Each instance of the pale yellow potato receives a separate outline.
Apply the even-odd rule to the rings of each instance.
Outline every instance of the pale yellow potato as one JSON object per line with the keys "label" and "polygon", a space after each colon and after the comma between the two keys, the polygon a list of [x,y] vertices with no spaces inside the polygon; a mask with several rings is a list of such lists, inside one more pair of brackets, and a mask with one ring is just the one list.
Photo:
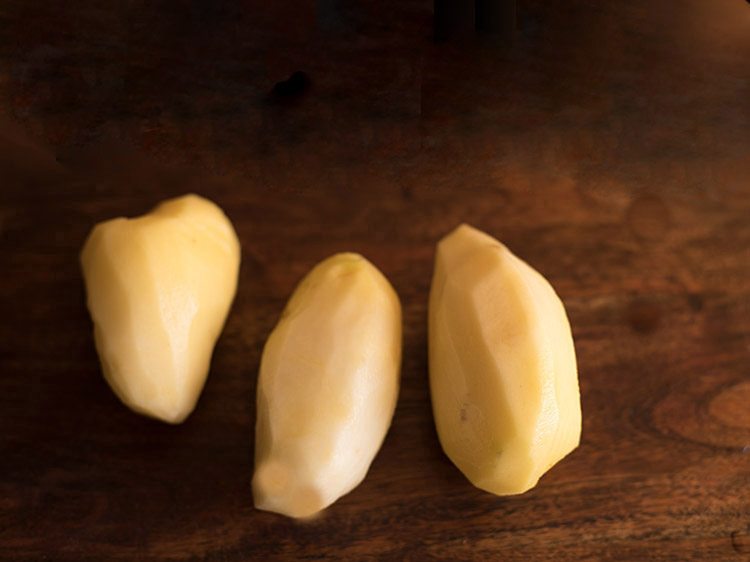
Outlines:
{"label": "pale yellow potato", "polygon": [[467,225],[462,225],[438,243],[429,307],[429,367],[433,413],[440,441],[446,454],[476,487],[498,495],[520,494],[532,488],[547,470],[578,446],[581,432],[581,412],[575,352],[569,323],[562,303],[547,280],[492,237]]}
{"label": "pale yellow potato", "polygon": [[171,423],[181,423],[193,410],[206,380],[215,343],[221,332],[236,291],[240,259],[240,245],[232,225],[219,206],[197,195],[187,195],[164,202],[147,214],[133,219],[117,218],[96,225],[86,241],[81,257],[89,310],[94,323],[95,342],[105,378],[119,398],[134,411]]}
{"label": "pale yellow potato", "polygon": [[401,312],[398,297],[385,277],[366,259],[357,254],[341,253],[319,263],[297,287],[263,351],[257,390],[257,415],[253,491],[256,508],[295,517],[308,517],[320,511],[357,486],[365,476],[386,435],[395,409],[399,386],[401,350]]}

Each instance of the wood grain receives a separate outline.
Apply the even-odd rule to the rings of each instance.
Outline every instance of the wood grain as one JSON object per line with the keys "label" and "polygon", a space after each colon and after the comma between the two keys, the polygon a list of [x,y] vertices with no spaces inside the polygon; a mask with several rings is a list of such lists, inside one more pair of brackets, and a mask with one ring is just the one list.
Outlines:
{"label": "wood grain", "polygon": [[[0,558],[11,560],[292,560],[747,560],[750,555],[750,79],[750,6],[740,0],[519,2],[519,35],[511,47],[476,38],[433,44],[430,0],[277,3],[213,1],[75,3],[10,0],[0,5],[0,353]],[[462,220],[498,236],[552,281],[567,306],[577,346],[584,417],[582,445],[523,497],[499,498],[474,490],[442,453],[433,428],[426,377],[426,307],[435,241]],[[302,524],[252,509],[251,494],[255,380],[262,345],[296,282],[317,261],[341,249],[362,252],[390,278],[403,301],[405,337],[401,392],[393,426],[364,483],[313,522]],[[184,425],[174,428],[136,416],[119,403],[100,377],[77,259],[82,242],[94,223],[113,216],[139,214],[163,198],[191,190],[206,194],[224,207],[236,225],[244,249],[239,292],[197,409]],[[307,78],[275,89],[298,70]]]}

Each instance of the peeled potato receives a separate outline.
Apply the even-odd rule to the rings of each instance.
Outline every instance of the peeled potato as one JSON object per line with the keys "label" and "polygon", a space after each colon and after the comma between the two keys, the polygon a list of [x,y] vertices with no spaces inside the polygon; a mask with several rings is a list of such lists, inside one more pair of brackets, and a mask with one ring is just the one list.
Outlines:
{"label": "peeled potato", "polygon": [[429,363],[431,395],[435,422],[442,447],[451,460],[476,487],[498,495],[520,494],[534,487],[544,473],[579,445],[581,430],[581,412],[575,352],[570,328],[563,305],[551,286],[543,277],[494,238],[467,225],[462,225],[439,242],[429,304]]}
{"label": "peeled potato", "polygon": [[401,312],[398,298],[388,281],[370,262],[357,254],[341,253],[319,263],[297,287],[263,351],[257,390],[257,416],[253,489],[256,508],[295,517],[308,517],[320,511],[354,488],[362,481],[383,441],[392,419],[398,394],[401,351]]}
{"label": "peeled potato", "polygon": [[207,376],[214,345],[222,329],[236,291],[240,259],[240,245],[232,225],[221,209],[211,202],[196,195],[187,195],[163,203],[147,214],[133,219],[117,218],[96,225],[82,249],[81,260],[90,311],[94,324],[95,341],[105,378],[119,398],[134,411],[171,423],[182,422],[194,408]]}

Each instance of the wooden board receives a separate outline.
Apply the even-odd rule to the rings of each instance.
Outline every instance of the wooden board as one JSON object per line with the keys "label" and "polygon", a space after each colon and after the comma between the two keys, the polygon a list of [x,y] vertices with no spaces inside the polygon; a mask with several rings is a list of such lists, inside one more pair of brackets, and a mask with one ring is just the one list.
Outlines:
{"label": "wooden board", "polygon": [[[293,560],[749,560],[750,548],[750,6],[741,0],[520,2],[518,36],[511,47],[478,38],[434,44],[430,2],[159,2],[65,3],[11,0],[0,6],[0,324],[0,558],[11,560]],[[497,236],[552,281],[567,306],[577,346],[584,417],[582,445],[523,497],[497,498],[473,488],[441,452],[431,417],[426,364],[426,305],[436,240],[464,220]],[[388,275],[401,297],[405,319],[402,387],[393,426],[365,481],[314,522],[303,524],[253,509],[251,497],[255,382],[262,347],[295,283],[320,259],[341,250],[361,251]],[[97,220],[144,212],[161,199],[194,190],[217,201],[234,221],[243,245],[240,288],[197,409],[185,424],[174,428],[137,416],[121,405],[100,377],[77,259],[84,238]],[[296,71],[306,75],[273,89]]]}

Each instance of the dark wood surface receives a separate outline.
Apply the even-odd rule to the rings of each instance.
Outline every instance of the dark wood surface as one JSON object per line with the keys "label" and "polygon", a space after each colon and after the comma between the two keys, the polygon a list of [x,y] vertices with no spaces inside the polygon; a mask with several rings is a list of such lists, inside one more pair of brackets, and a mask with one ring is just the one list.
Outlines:
{"label": "dark wood surface", "polygon": [[[0,558],[11,560],[295,560],[750,560],[750,6],[742,0],[520,1],[518,35],[511,47],[485,37],[432,42],[432,5],[428,0],[283,2],[179,1],[66,2],[6,0],[0,4],[0,491]],[[582,445],[523,497],[497,498],[473,488],[440,451],[430,412],[426,358],[426,306],[435,241],[463,220],[499,237],[551,280],[567,306],[577,346],[584,417]],[[365,481],[314,522],[303,524],[253,509],[251,497],[255,380],[262,347],[296,281],[319,260],[342,249],[363,252],[390,278],[402,300],[405,321],[402,388],[392,428]],[[136,416],[119,403],[100,376],[77,258],[85,235],[98,220],[144,212],[160,199],[195,190],[220,203],[235,223],[243,245],[240,289],[195,413],[175,428]]]}

